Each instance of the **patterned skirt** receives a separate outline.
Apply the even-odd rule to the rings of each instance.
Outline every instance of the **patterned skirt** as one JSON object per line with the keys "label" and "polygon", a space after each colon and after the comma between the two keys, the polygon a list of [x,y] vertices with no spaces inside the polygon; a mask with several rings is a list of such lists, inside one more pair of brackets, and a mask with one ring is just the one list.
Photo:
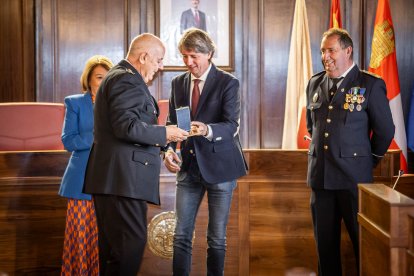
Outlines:
{"label": "patterned skirt", "polygon": [[92,200],[86,200],[68,199],[65,235],[62,262],[62,268],[61,275],[99,275],[98,233],[98,231],[94,205]]}

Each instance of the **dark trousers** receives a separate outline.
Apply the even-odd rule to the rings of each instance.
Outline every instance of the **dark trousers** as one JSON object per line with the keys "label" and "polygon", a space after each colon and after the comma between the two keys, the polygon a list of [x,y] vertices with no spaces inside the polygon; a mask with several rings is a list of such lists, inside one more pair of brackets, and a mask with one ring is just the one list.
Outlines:
{"label": "dark trousers", "polygon": [[100,275],[127,275],[136,276],[139,270],[147,239],[147,203],[144,201],[125,197],[110,195],[94,195],[95,208],[96,212],[98,228],[100,271]]}
{"label": "dark trousers", "polygon": [[342,275],[341,257],[340,247],[341,241],[341,222],[343,219],[353,245],[354,252],[356,260],[357,272],[359,269],[358,229],[357,215],[358,209],[358,190],[324,190],[312,189],[311,200],[311,207],[315,238],[317,247],[318,257],[318,264],[319,276],[338,276]]}

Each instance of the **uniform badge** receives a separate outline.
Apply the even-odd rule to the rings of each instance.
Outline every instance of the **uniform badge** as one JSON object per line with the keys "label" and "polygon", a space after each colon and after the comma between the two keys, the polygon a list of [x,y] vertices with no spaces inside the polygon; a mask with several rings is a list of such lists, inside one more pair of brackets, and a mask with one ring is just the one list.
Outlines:
{"label": "uniform badge", "polygon": [[313,96],[312,101],[313,99],[313,103],[316,103],[318,100],[318,95],[316,92]]}

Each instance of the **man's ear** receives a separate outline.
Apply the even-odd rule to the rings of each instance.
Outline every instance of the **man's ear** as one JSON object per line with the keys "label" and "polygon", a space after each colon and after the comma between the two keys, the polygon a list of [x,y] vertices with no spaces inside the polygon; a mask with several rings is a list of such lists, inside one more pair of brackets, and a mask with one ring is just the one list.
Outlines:
{"label": "man's ear", "polygon": [[353,49],[350,45],[348,48],[347,46],[347,51],[346,52],[348,56],[351,56],[351,54],[353,50]]}
{"label": "man's ear", "polygon": [[142,64],[145,64],[146,63],[147,53],[141,53],[138,57],[138,62]]}

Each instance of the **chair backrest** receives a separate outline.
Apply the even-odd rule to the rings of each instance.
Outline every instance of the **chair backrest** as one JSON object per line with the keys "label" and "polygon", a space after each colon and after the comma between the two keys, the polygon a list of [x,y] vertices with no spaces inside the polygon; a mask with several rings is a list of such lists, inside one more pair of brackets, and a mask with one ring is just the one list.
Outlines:
{"label": "chair backrest", "polygon": [[65,111],[65,106],[61,103],[22,102],[20,103],[0,103],[0,151],[25,151],[48,150],[64,150],[61,140],[61,135]]}
{"label": "chair backrest", "polygon": [[166,125],[166,123],[169,111],[169,100],[159,100],[158,103],[159,108],[160,112],[160,114],[158,118],[158,124],[161,125]]}

